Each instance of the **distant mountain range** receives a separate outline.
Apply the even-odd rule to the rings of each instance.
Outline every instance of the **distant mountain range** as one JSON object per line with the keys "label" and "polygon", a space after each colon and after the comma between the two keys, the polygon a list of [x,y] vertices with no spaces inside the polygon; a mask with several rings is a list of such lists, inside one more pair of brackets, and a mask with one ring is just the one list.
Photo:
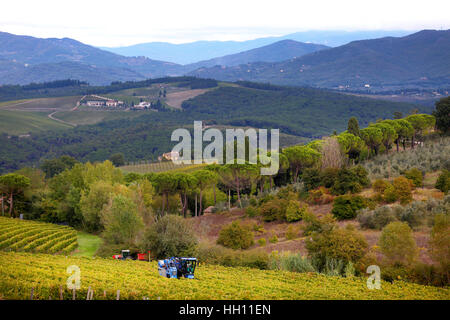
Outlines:
{"label": "distant mountain range", "polygon": [[24,84],[33,81],[46,81],[71,78],[88,81],[93,84],[105,84],[117,80],[134,80],[176,74],[179,66],[173,63],[154,60],[143,57],[125,57],[87,45],[75,40],[67,38],[59,39],[53,38],[45,39],[16,35],[0,32],[0,78],[0,83],[13,83]]}
{"label": "distant mountain range", "polygon": [[[334,48],[316,44],[299,42],[294,40],[281,40],[255,48],[184,65],[142,57],[128,57],[103,50],[69,38],[57,39],[43,39],[0,32],[0,84],[22,84],[67,79],[83,80],[93,85],[103,85],[115,81],[127,81],[168,76],[188,75],[229,81],[244,80],[288,85],[359,89],[367,87],[380,89],[418,88],[437,88],[450,86],[450,30],[443,31],[426,30],[402,37],[387,37],[369,40],[359,40]],[[203,56],[205,51],[197,48],[199,59]],[[266,41],[270,38],[261,38],[250,43]],[[292,35],[299,38],[302,33]]]}
{"label": "distant mountain range", "polygon": [[333,47],[343,45],[355,40],[372,39],[389,36],[404,36],[411,33],[411,31],[392,31],[311,31],[299,32],[277,37],[266,37],[245,41],[198,41],[189,43],[177,44],[162,42],[152,42],[120,47],[102,47],[100,48],[114,53],[126,56],[144,56],[153,59],[168,61],[184,65],[246,51],[268,45],[283,40],[292,40],[300,42],[320,44]]}
{"label": "distant mountain range", "polygon": [[274,63],[258,62],[231,67],[216,66],[209,68],[201,68],[188,74],[190,75],[227,81],[245,80],[288,85],[302,85],[335,88],[341,87],[362,88],[366,85],[373,87],[428,87],[450,86],[450,30],[443,31],[425,30],[403,37],[387,37],[378,39],[355,41],[339,47],[322,50],[296,58]]}
{"label": "distant mountain range", "polygon": [[291,40],[282,40],[272,44],[242,52],[202,61],[184,66],[190,69],[195,69],[203,67],[210,67],[218,65],[225,66],[236,66],[244,63],[261,62],[259,61],[268,62],[277,62],[302,56],[306,54],[329,48],[327,46],[308,43],[304,43]]}
{"label": "distant mountain range", "polygon": [[83,80],[95,85],[108,84],[113,81],[124,81],[139,80],[164,76],[172,76],[181,75],[202,67],[209,67],[218,64],[229,66],[258,61],[280,61],[295,57],[326,48],[327,46],[302,43],[290,40],[285,40],[260,48],[232,55],[188,65],[181,65],[169,62],[154,60],[144,57],[126,57],[90,46],[69,38],[58,39],[54,38],[45,39],[16,35],[0,32],[0,84],[23,84],[64,79],[72,79]]}

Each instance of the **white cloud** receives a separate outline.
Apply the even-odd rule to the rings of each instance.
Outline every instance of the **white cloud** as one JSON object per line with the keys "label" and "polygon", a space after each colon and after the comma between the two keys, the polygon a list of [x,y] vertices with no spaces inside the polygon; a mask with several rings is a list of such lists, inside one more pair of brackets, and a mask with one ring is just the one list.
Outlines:
{"label": "white cloud", "polygon": [[167,41],[179,43],[197,40],[244,40],[264,36],[276,35],[305,30],[373,30],[377,29],[392,30],[409,30],[450,28],[450,21],[447,16],[450,11],[450,2],[441,0],[411,1],[380,0],[374,1],[349,0],[333,1],[318,0],[314,1],[262,0],[233,0],[221,1],[189,0],[139,1],[135,0],[121,1],[95,1],[91,0],[63,1],[44,0],[36,1],[2,1],[0,8],[0,30],[18,34],[24,34],[42,37],[70,37],[91,44],[109,46],[127,45],[141,42],[156,41]]}

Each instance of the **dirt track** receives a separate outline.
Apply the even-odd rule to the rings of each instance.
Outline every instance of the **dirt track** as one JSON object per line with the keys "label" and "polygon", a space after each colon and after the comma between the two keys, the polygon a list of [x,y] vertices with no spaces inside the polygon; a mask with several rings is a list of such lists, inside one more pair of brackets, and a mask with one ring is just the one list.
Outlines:
{"label": "dirt track", "polygon": [[192,89],[194,90],[189,90],[177,92],[168,93],[167,95],[167,99],[166,101],[169,106],[179,109],[181,109],[182,102],[188,99],[193,98],[206,92],[209,89]]}

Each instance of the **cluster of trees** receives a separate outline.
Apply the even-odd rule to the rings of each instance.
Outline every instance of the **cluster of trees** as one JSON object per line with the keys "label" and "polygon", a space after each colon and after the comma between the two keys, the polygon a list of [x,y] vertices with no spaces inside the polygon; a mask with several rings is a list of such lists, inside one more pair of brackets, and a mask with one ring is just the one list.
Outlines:
{"label": "cluster of trees", "polygon": [[140,81],[128,81],[124,82],[116,81],[106,86],[92,86],[83,81],[67,79],[41,83],[33,83],[26,85],[5,85],[0,87],[0,101],[5,101],[9,100],[35,98],[40,97],[54,97],[76,95],[105,94],[127,89],[147,87],[159,83],[174,83],[178,86],[187,87],[194,89],[216,87],[218,84],[216,80],[210,79],[202,79],[194,77],[183,76],[181,77],[166,77],[151,79]]}
{"label": "cluster of trees", "polygon": [[[295,183],[302,178],[307,188],[312,189],[322,185],[329,188],[337,195],[349,192],[355,193],[368,184],[367,172],[360,166],[350,169],[344,168],[349,164],[361,161],[381,151],[387,152],[394,143],[405,145],[406,139],[410,139],[412,149],[419,138],[427,131],[435,127],[435,117],[424,114],[413,114],[403,119],[389,120],[384,120],[371,124],[367,128],[359,129],[357,118],[351,118],[348,123],[348,130],[338,135],[334,135],[320,140],[315,140],[305,145],[297,145],[283,149],[279,155],[280,170],[273,176],[264,176],[260,174],[261,164],[240,164],[210,165],[206,169],[188,173],[179,172],[173,173],[149,174],[144,177],[151,183],[156,193],[161,197],[159,213],[162,217],[169,209],[169,198],[179,195],[182,216],[186,216],[188,209],[192,209],[194,216],[202,214],[204,207],[203,195],[205,190],[213,188],[215,194],[217,188],[228,196],[228,205],[231,206],[231,197],[236,195],[238,204],[242,206],[241,195],[260,192],[275,185],[284,185],[291,181]],[[81,165],[73,157],[63,156],[56,159],[44,161],[41,167],[47,178],[52,178],[50,186],[63,177],[68,177],[68,172],[76,172]],[[119,153],[109,157],[116,165],[121,165],[125,162],[123,155]],[[133,182],[140,181],[143,177],[136,174],[126,177],[128,184]],[[67,190],[66,196],[71,193],[76,199],[81,197],[80,192],[76,197],[67,187],[71,183],[64,183],[62,190]],[[84,188],[77,186],[81,193]],[[80,221],[77,217],[74,221]]]}

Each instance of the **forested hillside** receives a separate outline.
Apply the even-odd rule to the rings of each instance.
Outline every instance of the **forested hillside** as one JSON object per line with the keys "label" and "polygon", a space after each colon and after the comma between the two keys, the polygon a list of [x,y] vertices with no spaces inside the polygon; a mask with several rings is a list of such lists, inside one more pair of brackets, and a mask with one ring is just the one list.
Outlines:
{"label": "forested hillside", "polygon": [[[183,111],[172,111],[152,112],[135,118],[108,121],[94,125],[82,126],[60,132],[47,132],[33,135],[29,138],[20,138],[4,134],[0,136],[0,167],[3,172],[11,171],[25,165],[37,165],[43,158],[51,158],[63,155],[70,155],[81,161],[101,161],[109,158],[111,154],[120,152],[126,155],[126,161],[149,160],[156,159],[159,155],[170,150],[174,144],[170,140],[171,131],[180,127],[191,127],[194,120],[202,120],[209,125],[251,126],[261,128],[279,128],[281,132],[310,139],[330,134],[335,130],[343,131],[350,116],[357,116],[363,126],[380,118],[392,118],[394,112],[408,113],[418,106],[410,104],[395,103],[334,93],[318,89],[281,87],[249,83],[239,83],[239,87],[226,86],[215,89],[187,101],[183,105]],[[421,107],[420,111],[431,112],[427,107]]]}

